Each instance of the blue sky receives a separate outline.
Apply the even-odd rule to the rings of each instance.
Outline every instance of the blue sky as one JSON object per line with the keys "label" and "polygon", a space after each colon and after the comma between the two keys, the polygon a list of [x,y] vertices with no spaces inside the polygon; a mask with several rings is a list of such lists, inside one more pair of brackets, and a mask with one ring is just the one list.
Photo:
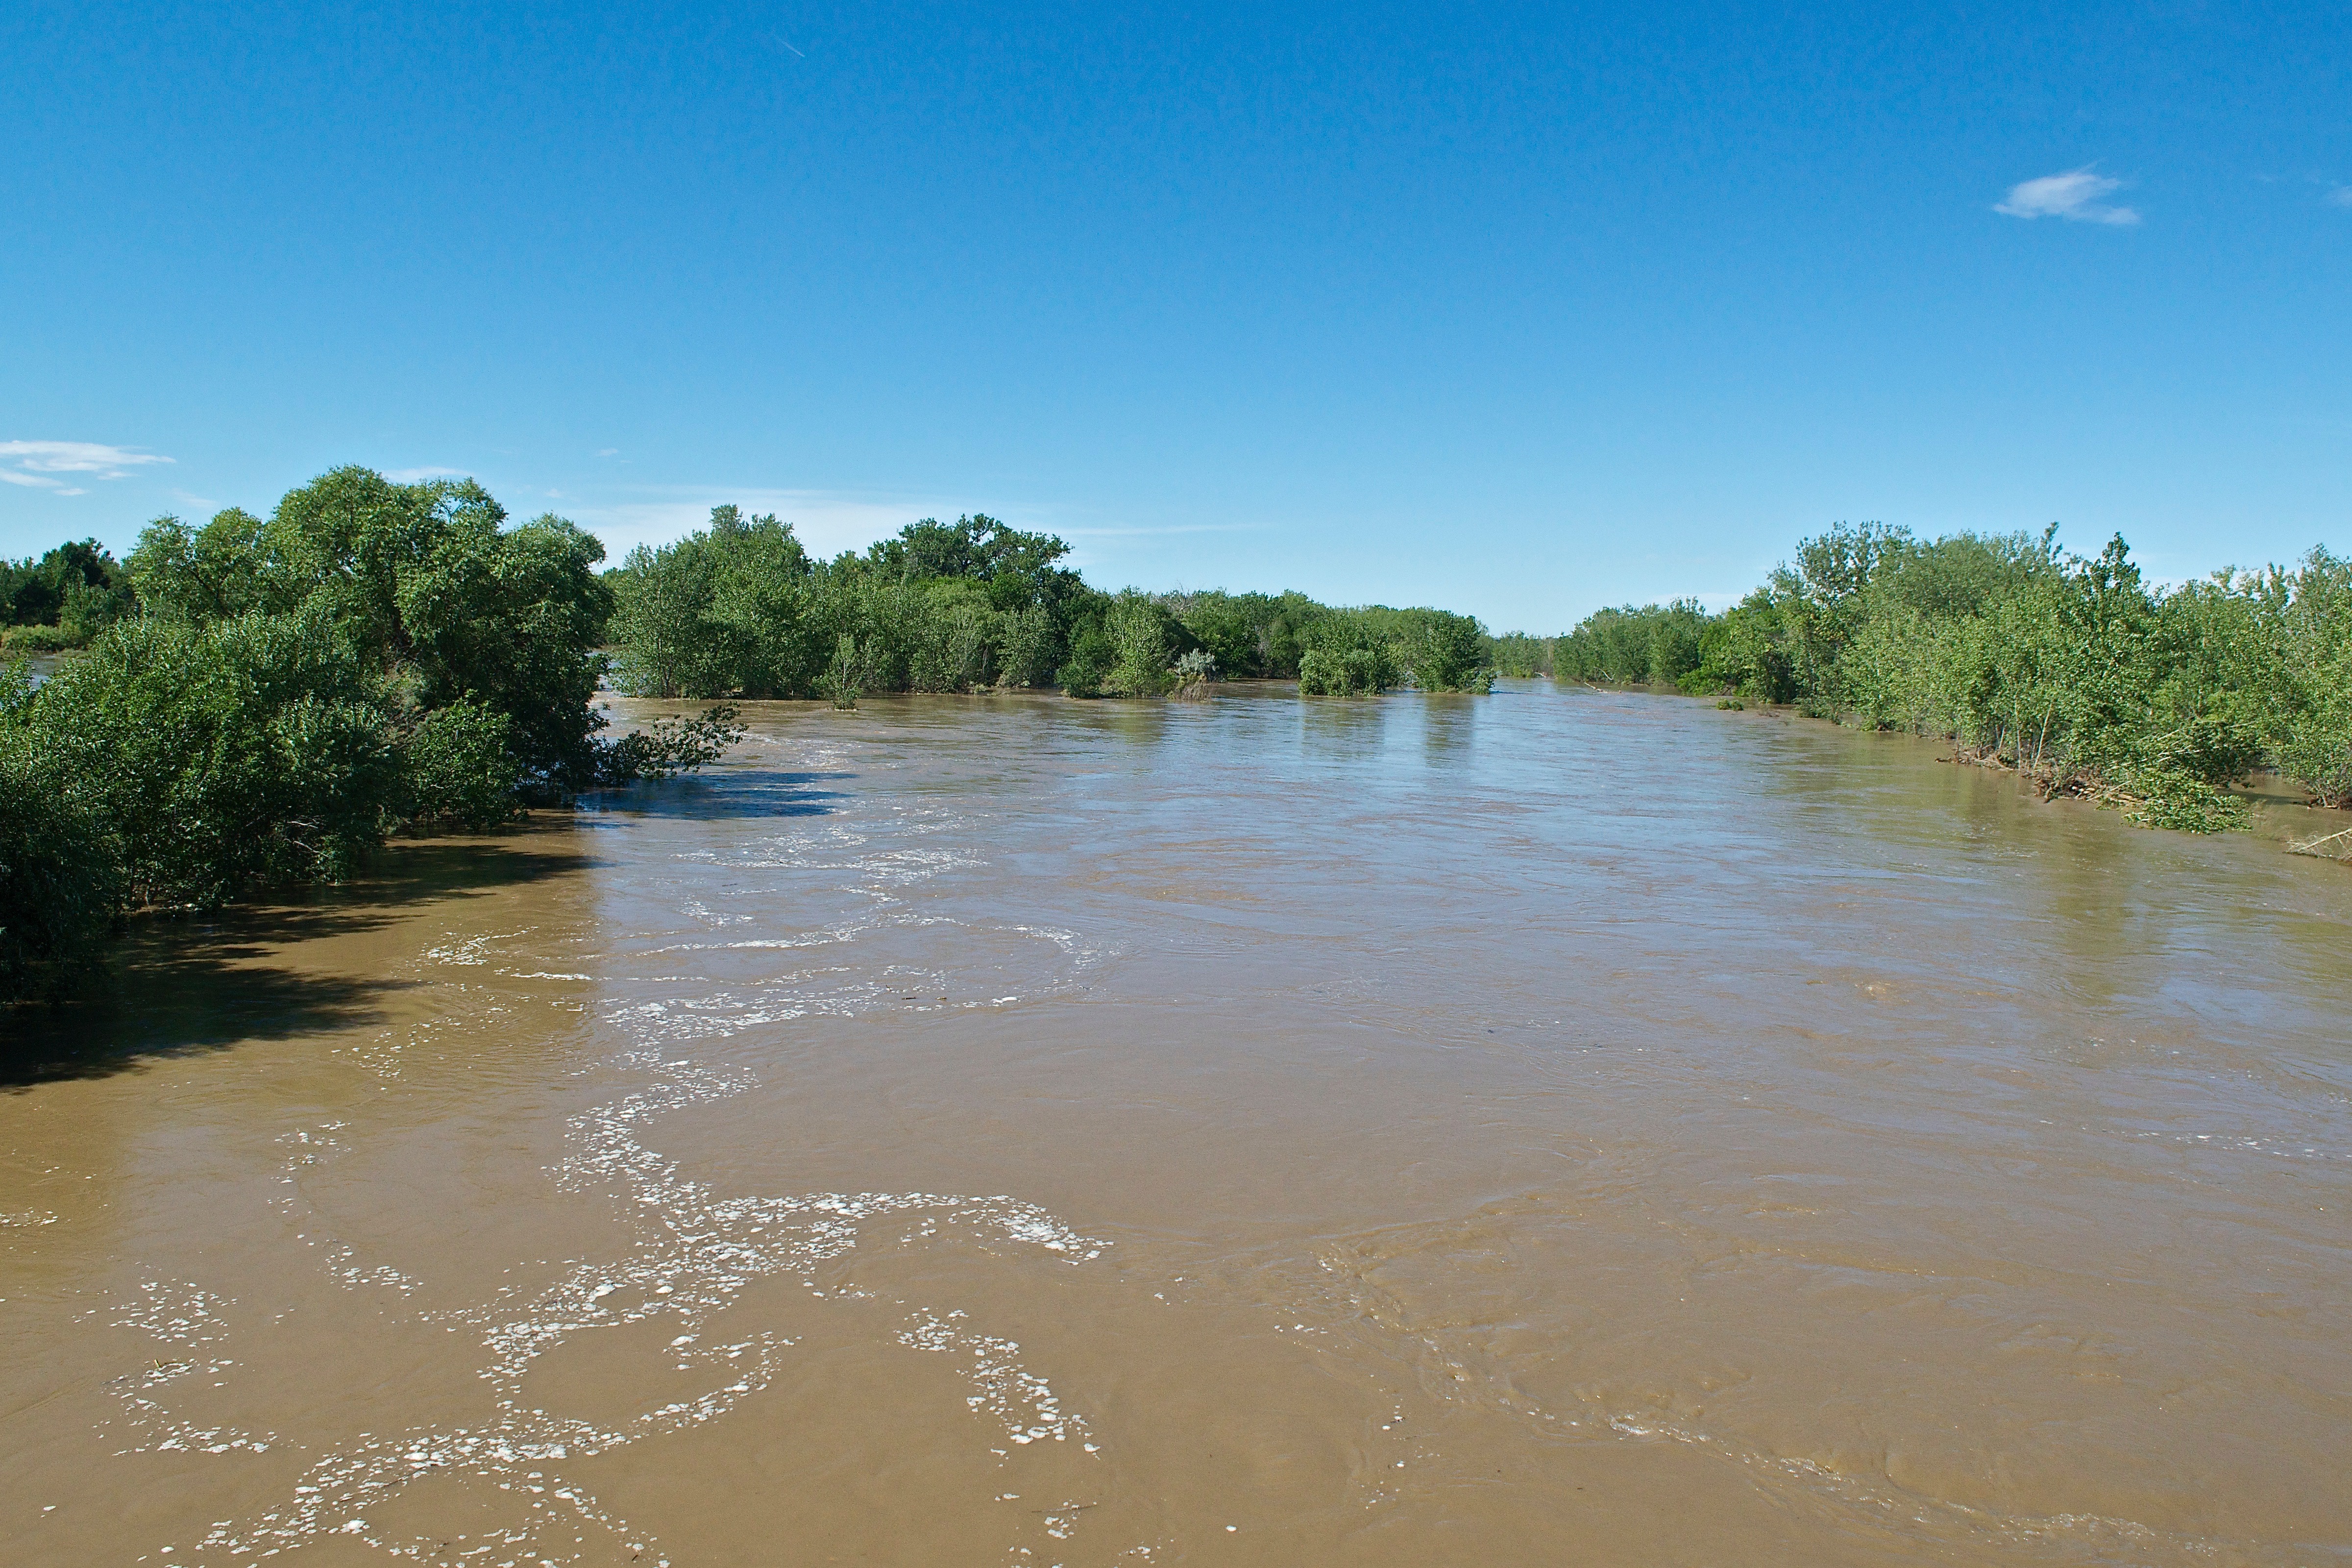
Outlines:
{"label": "blue sky", "polygon": [[1598,605],[1693,593],[1723,603],[1833,520],[2039,531],[2091,550],[2119,529],[2158,576],[2352,546],[2352,21],[2323,5],[2137,5],[1069,7],[889,5],[56,5],[21,0],[1,10],[0,548],[15,555],[88,534],[124,549],[149,516],[270,502],[331,463],[477,475],[519,515],[557,510],[623,547],[679,533],[719,500],[780,511],[821,550],[861,543],[919,515],[979,510],[1065,534],[1097,584],[1255,587],[1469,609],[1499,627],[1562,628]]}

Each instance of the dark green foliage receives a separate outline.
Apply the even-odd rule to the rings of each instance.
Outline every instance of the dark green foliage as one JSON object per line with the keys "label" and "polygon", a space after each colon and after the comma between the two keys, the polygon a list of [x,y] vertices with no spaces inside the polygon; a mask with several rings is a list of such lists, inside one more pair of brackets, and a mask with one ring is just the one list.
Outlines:
{"label": "dark green foliage", "polygon": [[1194,645],[1177,616],[1157,599],[1130,588],[1112,600],[1105,613],[1102,625],[1112,651],[1112,664],[1099,682],[1104,693],[1116,696],[1162,696],[1173,689],[1178,679],[1174,668],[1177,659]]}
{"label": "dark green foliage", "polygon": [[198,531],[168,516],[148,526],[127,564],[148,616],[164,622],[200,626],[254,612],[324,617],[348,637],[361,658],[395,680],[401,706],[428,712],[468,701],[509,720],[509,789],[548,798],[593,784],[604,766],[593,734],[600,722],[591,707],[610,595],[595,571],[603,546],[567,521],[550,515],[509,528],[504,509],[473,480],[399,485],[367,468],[340,468],[286,495],[267,522],[232,507]]}
{"label": "dark green foliage", "polygon": [[2144,824],[2203,831],[2242,825],[2246,812],[2227,788],[2266,763],[2304,784],[2323,805],[2352,800],[2352,564],[2317,550],[2295,572],[2226,573],[2164,593],[2147,585],[2119,536],[2089,559],[2059,551],[2053,536],[1957,534],[1929,542],[1876,524],[1838,529],[1801,544],[1797,561],[1724,616],[1706,616],[1694,603],[1599,612],[1558,644],[1559,673],[1590,680],[1671,681],[1694,693],[1785,703],[1843,721],[1952,739],[1959,755],[2015,769],[2049,795],[2074,794],[2116,806]]}
{"label": "dark green foliage", "polygon": [[1399,683],[1400,673],[1393,647],[1385,628],[1366,612],[1328,612],[1307,624],[1303,634],[1307,648],[1300,660],[1300,694],[1345,696],[1373,695]]}
{"label": "dark green foliage", "polygon": [[1384,650],[1370,647],[1340,648],[1310,647],[1302,658],[1299,679],[1301,696],[1375,696],[1395,682],[1393,664],[1386,658]]}
{"label": "dark green foliage", "polygon": [[748,733],[737,721],[739,710],[729,705],[718,705],[695,717],[657,720],[649,730],[629,732],[610,744],[606,753],[606,784],[622,784],[639,780],[664,780],[713,763]]}
{"label": "dark green foliage", "polygon": [[1559,678],[1597,682],[1676,684],[1700,667],[1706,655],[1705,637],[1712,621],[1694,600],[1680,600],[1667,605],[1627,606],[1597,612],[1556,643],[1553,652],[1555,672]]}
{"label": "dark green foliage", "polygon": [[1555,673],[1555,651],[1558,639],[1522,633],[1507,633],[1489,637],[1486,661],[1497,676],[1518,678],[1549,677]]}
{"label": "dark green foliage", "polygon": [[99,821],[52,771],[35,760],[17,728],[4,717],[19,711],[31,689],[27,672],[21,667],[0,673],[0,1000],[52,995],[68,989],[88,971],[121,908],[119,876]]}
{"label": "dark green foliage", "polygon": [[1295,679],[1298,676],[1306,626],[1329,614],[1328,608],[1295,591],[1276,595],[1211,591],[1163,595],[1160,601],[1180,620],[1192,645],[1214,658],[1216,668],[1224,679]]}
{"label": "dark green foliage", "polygon": [[1495,672],[1489,658],[1489,637],[1475,618],[1433,609],[1389,610],[1378,607],[1363,613],[1384,624],[1393,659],[1406,679],[1422,691],[1481,692],[1490,691]]}
{"label": "dark green foliage", "polygon": [[860,691],[959,692],[1056,685],[1072,697],[1150,697],[1201,689],[1210,670],[1223,679],[1301,678],[1310,651],[1322,651],[1307,690],[1377,691],[1408,679],[1423,689],[1486,691],[1494,677],[1487,637],[1475,619],[1430,609],[1334,609],[1299,595],[1099,593],[1059,563],[1068,549],[1058,538],[1017,531],[982,514],[946,524],[926,519],[866,550],[819,563],[805,557],[787,524],[719,507],[709,529],[659,550],[639,549],[612,574],[616,679],[631,692],[661,697],[825,698],[847,707]]}
{"label": "dark green foliage", "polygon": [[262,521],[239,507],[221,510],[199,530],[169,514],[150,523],[124,565],[137,585],[141,606],[150,615],[184,622],[210,621],[265,607],[266,584],[257,565]]}
{"label": "dark green foliage", "polygon": [[469,698],[424,714],[400,741],[401,771],[404,787],[400,814],[411,825],[486,832],[513,819],[523,809],[515,787],[513,722],[508,715]]}
{"label": "dark green foliage", "polygon": [[707,698],[731,692],[756,698],[798,695],[815,679],[831,643],[807,617],[812,563],[790,528],[771,515],[744,520],[736,507],[714,508],[710,528],[657,550],[639,546],[612,577],[614,602],[608,632],[622,651],[614,674],[625,689],[645,695]]}
{"label": "dark green foliage", "polygon": [[1098,614],[1079,620],[1070,637],[1069,650],[1058,668],[1057,677],[1065,694],[1076,698],[1090,698],[1103,696],[1104,686],[1116,664],[1117,652]]}
{"label": "dark green foliage", "polygon": [[[96,920],[70,913],[87,904],[110,920],[125,906],[209,907],[282,883],[341,879],[395,829],[496,827],[530,802],[706,763],[737,733],[721,720],[689,721],[609,742],[593,703],[610,595],[594,570],[603,548],[571,523],[551,516],[510,527],[498,503],[472,481],[402,486],[363,468],[340,468],[286,496],[267,521],[232,508],[199,530],[168,517],[150,525],[124,568],[142,614],[110,622],[79,658],[37,689],[21,676],[0,691],[0,760],[6,771],[0,839],[22,832],[0,899],[39,888],[85,890],[58,900],[56,924],[14,919],[23,947],[0,962],[0,995],[26,994],[37,970],[60,968]],[[21,799],[29,779],[49,794],[54,823]]]}
{"label": "dark green foliage", "polygon": [[0,626],[6,628],[5,642],[12,649],[30,652],[83,647],[105,626],[134,610],[137,596],[124,570],[93,539],[58,545],[37,560],[0,561]]}
{"label": "dark green foliage", "polygon": [[387,684],[349,633],[318,614],[297,616],[251,613],[200,626],[142,619],[120,624],[79,658],[16,704],[7,717],[11,741],[101,826],[125,894],[132,902],[210,907],[271,883],[341,876],[391,826],[402,790]]}
{"label": "dark green foliage", "polygon": [[2257,603],[2275,657],[2263,659],[2266,735],[2281,772],[2303,784],[2324,806],[2352,805],[2352,562],[2315,549],[2296,573],[2269,572],[2243,592]]}
{"label": "dark green foliage", "polygon": [[1102,610],[1075,574],[1055,565],[1068,547],[1050,536],[1023,532],[982,515],[950,525],[925,519],[860,554],[813,563],[787,525],[768,515],[744,521],[733,506],[714,509],[710,528],[658,550],[640,548],[611,577],[615,597],[610,632],[618,649],[615,676],[626,690],[655,696],[855,699],[856,690],[960,691],[1050,680],[1078,618]]}

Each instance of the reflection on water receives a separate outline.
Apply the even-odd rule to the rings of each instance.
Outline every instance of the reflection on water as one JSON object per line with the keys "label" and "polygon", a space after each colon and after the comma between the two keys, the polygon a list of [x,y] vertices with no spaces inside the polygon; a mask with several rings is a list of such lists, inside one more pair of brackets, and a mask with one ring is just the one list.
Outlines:
{"label": "reflection on water", "polygon": [[2219,840],[2146,833],[1897,741],[1669,699],[1509,682],[1494,699],[1092,704],[1028,697],[752,707],[757,740],[724,768],[497,840],[470,880],[452,845],[404,845],[380,885],[136,942],[115,997],[71,1017],[83,1067],[8,1095],[0,1296],[21,1354],[0,1379],[7,1516],[34,1561],[234,1563],[296,1550],[329,1563],[1217,1562],[2308,1563],[2352,1556],[2352,1427],[2345,867],[2278,854],[2283,826]]}

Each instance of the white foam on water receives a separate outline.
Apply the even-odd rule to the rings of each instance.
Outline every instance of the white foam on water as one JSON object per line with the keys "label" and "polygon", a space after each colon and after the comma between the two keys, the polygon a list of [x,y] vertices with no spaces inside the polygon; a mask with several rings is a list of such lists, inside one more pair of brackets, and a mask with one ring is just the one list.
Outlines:
{"label": "white foam on water", "polygon": [[[436,1542],[397,1537],[371,1519],[406,1482],[435,1472],[473,1478],[518,1496],[526,1516],[483,1543],[526,1550],[510,1561],[556,1564],[581,1560],[576,1525],[593,1524],[656,1564],[667,1563],[652,1542],[576,1485],[536,1485],[555,1466],[716,1421],[767,1389],[796,1342],[772,1330],[717,1336],[705,1331],[758,1280],[811,1271],[854,1250],[868,1223],[906,1215],[921,1221],[902,1241],[993,1237],[1076,1267],[1099,1257],[1108,1243],[1082,1236],[1047,1211],[1013,1197],[908,1191],[724,1196],[645,1141],[648,1126],[671,1112],[742,1094],[754,1075],[682,1054],[691,1045],[815,1016],[845,1016],[897,1003],[908,980],[898,973],[811,993],[804,974],[781,985],[618,1005],[605,1016],[633,1041],[597,1070],[620,1069],[635,1086],[569,1120],[570,1152],[553,1174],[563,1190],[610,1192],[630,1215],[631,1246],[617,1257],[575,1263],[556,1282],[456,1310],[415,1313],[409,1321],[472,1329],[485,1352],[477,1375],[490,1386],[490,1411],[477,1424],[373,1434],[310,1462],[287,1498],[264,1512],[217,1523],[181,1561],[193,1563],[273,1556],[331,1535],[413,1558]],[[727,1381],[694,1398],[671,1400],[621,1420],[588,1421],[548,1410],[526,1377],[548,1353],[602,1332],[656,1320],[673,1331],[644,1352],[667,1369],[705,1367]],[[962,1310],[916,1310],[896,1341],[912,1350],[956,1356],[973,1391],[967,1403],[1000,1421],[1014,1445],[1084,1436],[1084,1418],[1064,1410],[1046,1380],[1022,1365],[1018,1344],[969,1325]],[[726,943],[731,947],[840,944],[916,926],[962,926],[963,922],[889,910],[898,889],[977,861],[962,850],[892,849],[848,857],[843,867],[877,896],[873,912],[787,943]],[[409,1297],[421,1282],[390,1267],[373,1267],[299,1212],[299,1173],[343,1151],[340,1121],[289,1133],[279,1205],[339,1287]],[[226,1360],[159,1362],[118,1390],[145,1450],[265,1451],[279,1437],[176,1422],[154,1394],[199,1367],[218,1373],[237,1363]],[[118,1321],[170,1345],[196,1348],[226,1335],[226,1300],[194,1286],[153,1282]],[[1058,991],[1097,956],[1070,931],[1016,925],[1004,933],[1048,944],[1061,976],[1037,989]],[[422,955],[428,963],[481,968],[497,963],[499,935],[436,943]],[[398,1051],[379,1046],[361,1057],[385,1077],[399,1075]],[[852,849],[853,834],[806,834],[805,848]],[[728,922],[698,903],[686,912],[708,928]],[[1025,997],[992,994],[964,1005],[1011,1006]],[[953,996],[939,975],[923,974],[923,990]],[[683,943],[649,952],[688,952],[712,944]]]}

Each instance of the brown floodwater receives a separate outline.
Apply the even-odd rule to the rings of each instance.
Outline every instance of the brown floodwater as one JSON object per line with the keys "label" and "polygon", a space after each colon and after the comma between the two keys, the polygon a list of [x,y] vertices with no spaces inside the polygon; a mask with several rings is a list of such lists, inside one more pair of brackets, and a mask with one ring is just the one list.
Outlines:
{"label": "brown floodwater", "polygon": [[752,707],[753,740],[706,776],[622,794],[491,840],[401,846],[377,881],[290,907],[137,932],[103,1005],[32,1022],[100,1053],[0,1095],[0,1517],[11,1563],[594,1564],[2317,1563],[2352,1559],[2352,868],[2280,852],[2315,814],[2270,807],[2254,835],[2153,834],[1897,740],[1685,700],[1522,683],[1486,698],[1305,703],[1274,692],[1144,706],[1033,697]]}

